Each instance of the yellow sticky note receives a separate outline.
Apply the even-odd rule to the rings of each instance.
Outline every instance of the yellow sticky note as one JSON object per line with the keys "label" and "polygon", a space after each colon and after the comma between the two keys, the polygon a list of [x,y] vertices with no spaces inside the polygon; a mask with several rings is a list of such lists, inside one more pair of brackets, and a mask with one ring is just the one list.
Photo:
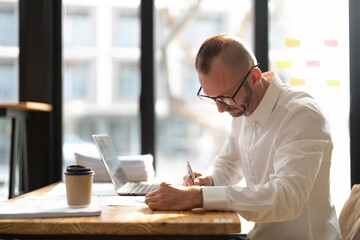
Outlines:
{"label": "yellow sticky note", "polygon": [[300,40],[297,39],[285,38],[285,46],[288,47],[300,47]]}
{"label": "yellow sticky note", "polygon": [[336,87],[340,87],[340,80],[327,80],[327,86]]}
{"label": "yellow sticky note", "polygon": [[290,78],[290,85],[292,86],[296,86],[305,85],[305,80],[303,79]]}
{"label": "yellow sticky note", "polygon": [[278,69],[285,68],[291,68],[292,66],[292,61],[276,61],[276,66]]}

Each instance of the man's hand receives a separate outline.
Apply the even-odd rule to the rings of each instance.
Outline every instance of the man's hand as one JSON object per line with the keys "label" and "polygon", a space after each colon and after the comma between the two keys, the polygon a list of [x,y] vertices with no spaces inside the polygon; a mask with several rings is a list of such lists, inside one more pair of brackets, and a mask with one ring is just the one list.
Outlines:
{"label": "man's hand", "polygon": [[183,186],[191,186],[195,185],[200,186],[212,186],[214,185],[213,180],[211,176],[202,176],[202,174],[194,171],[193,173],[195,178],[195,182],[193,183],[191,178],[189,174],[187,173],[183,178]]}
{"label": "man's hand", "polygon": [[145,198],[145,202],[151,210],[189,210],[195,208],[202,207],[203,205],[202,191],[201,187],[197,186],[190,187],[174,186],[170,184],[163,182],[152,192],[147,194]]}

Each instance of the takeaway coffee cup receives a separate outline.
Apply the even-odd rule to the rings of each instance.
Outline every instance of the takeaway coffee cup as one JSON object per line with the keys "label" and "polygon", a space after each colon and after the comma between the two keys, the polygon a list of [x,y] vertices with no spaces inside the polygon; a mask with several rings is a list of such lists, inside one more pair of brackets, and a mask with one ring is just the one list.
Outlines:
{"label": "takeaway coffee cup", "polygon": [[67,167],[65,173],[65,181],[67,198],[67,202],[69,207],[76,208],[85,207],[89,205],[91,201],[91,197],[93,178],[95,173],[91,168],[80,165],[71,165]]}

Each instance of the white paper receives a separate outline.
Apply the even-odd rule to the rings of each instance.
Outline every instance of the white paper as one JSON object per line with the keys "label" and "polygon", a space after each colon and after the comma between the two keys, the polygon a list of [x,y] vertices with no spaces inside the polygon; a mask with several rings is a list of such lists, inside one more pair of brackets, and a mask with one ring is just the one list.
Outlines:
{"label": "white paper", "polygon": [[[154,178],[153,157],[151,154],[145,154],[141,155],[118,156],[119,162],[120,160],[122,166],[129,181],[135,181],[135,182],[152,180]],[[96,156],[92,155],[75,152],[74,155],[76,160],[76,164],[83,165],[91,168],[95,171],[94,182],[110,182],[111,180],[107,171],[104,164],[99,155]]]}
{"label": "white paper", "polygon": [[0,203],[0,219],[27,218],[59,217],[87,216],[96,216],[101,214],[101,208],[98,201],[96,197],[91,198],[91,203],[88,207],[78,208],[71,208],[67,205],[67,201],[65,196],[58,196],[54,197],[46,196],[29,196],[10,202],[4,202]]}
{"label": "white paper", "polygon": [[145,196],[101,196],[97,198],[99,202],[102,206],[147,206],[144,201],[145,201]]}

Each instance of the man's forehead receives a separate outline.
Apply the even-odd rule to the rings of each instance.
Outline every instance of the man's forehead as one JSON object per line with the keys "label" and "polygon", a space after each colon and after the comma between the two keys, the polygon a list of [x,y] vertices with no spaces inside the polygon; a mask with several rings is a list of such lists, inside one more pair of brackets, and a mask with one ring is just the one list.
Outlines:
{"label": "man's forehead", "polygon": [[223,77],[209,77],[209,75],[203,75],[199,74],[199,79],[201,87],[202,85],[203,90],[202,90],[204,94],[214,97],[221,96],[231,95],[233,90],[232,81],[230,81]]}

